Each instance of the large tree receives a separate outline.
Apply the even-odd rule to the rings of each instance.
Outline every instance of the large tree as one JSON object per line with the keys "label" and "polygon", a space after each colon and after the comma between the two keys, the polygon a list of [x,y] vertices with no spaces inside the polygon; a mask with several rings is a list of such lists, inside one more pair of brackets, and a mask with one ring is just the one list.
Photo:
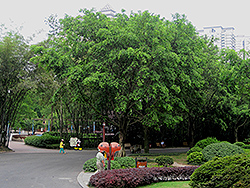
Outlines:
{"label": "large tree", "polygon": [[16,116],[19,108],[27,92],[33,87],[31,74],[34,69],[33,65],[29,63],[30,53],[28,44],[20,34],[11,32],[7,32],[2,39],[0,37],[0,87],[1,91],[0,100],[0,145],[4,145],[7,146],[6,137],[8,129],[8,124],[13,127],[15,120]]}
{"label": "large tree", "polygon": [[54,18],[50,18],[50,23],[53,28],[52,43],[50,48],[38,47],[33,48],[37,55],[33,60],[41,63],[46,64],[47,68],[52,69],[59,78],[68,80],[67,81],[78,94],[78,99],[82,102],[88,104],[103,121],[118,127],[120,132],[119,137],[119,141],[122,147],[124,156],[124,143],[126,139],[128,127],[138,124],[145,126],[145,134],[147,137],[147,127],[151,126],[157,128],[162,125],[171,126],[182,120],[183,112],[187,110],[183,98],[189,92],[196,87],[199,87],[202,71],[201,62],[206,63],[204,53],[206,48],[204,40],[200,39],[195,32],[195,28],[188,22],[184,16],[176,15],[173,22],[161,18],[157,15],[151,14],[148,12],[131,13],[129,17],[125,13],[119,14],[113,19],[107,18],[105,15],[86,10],[82,10],[83,15],[75,17],[67,16],[56,23]]}

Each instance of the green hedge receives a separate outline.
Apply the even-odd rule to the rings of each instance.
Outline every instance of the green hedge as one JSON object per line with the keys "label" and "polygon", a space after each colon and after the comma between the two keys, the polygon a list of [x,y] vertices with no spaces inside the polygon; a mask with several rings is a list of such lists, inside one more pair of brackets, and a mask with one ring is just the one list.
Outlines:
{"label": "green hedge", "polygon": [[172,158],[168,156],[160,156],[155,158],[155,162],[160,166],[163,165],[161,166],[165,166],[168,167],[166,166],[171,165],[175,162],[173,162],[173,158]]}
{"label": "green hedge", "polygon": [[[114,160],[111,160],[111,169],[115,169],[128,168],[134,168],[135,166],[135,160],[133,158],[129,157],[115,157]],[[96,158],[92,158],[88,160],[83,164],[83,170],[87,172],[95,172],[97,170],[96,163]],[[105,161],[105,168],[106,170],[108,166],[108,162],[106,159]]]}
{"label": "green hedge", "polygon": [[61,137],[48,135],[44,135],[42,136],[32,136],[26,137],[24,141],[26,143],[24,144],[31,145],[37,147],[47,148],[51,147],[55,144],[58,144],[58,148],[59,148],[60,138]]}
{"label": "green hedge", "polygon": [[194,152],[190,153],[187,157],[187,160],[189,164],[195,165],[199,165],[204,163],[205,161],[204,157],[202,153],[203,152]]}
{"label": "green hedge", "polygon": [[195,146],[197,147],[192,147],[187,153],[187,155],[189,155],[194,152],[201,152],[202,150],[202,148]]}
{"label": "green hedge", "polygon": [[202,153],[204,156],[205,161],[209,161],[213,159],[213,157],[220,157],[231,156],[236,154],[240,154],[244,153],[244,150],[240,147],[236,145],[228,143],[222,142],[221,143],[217,143],[211,144],[206,147],[202,150]]}
{"label": "green hedge", "polygon": [[195,188],[204,187],[216,187],[220,188],[239,187],[243,188],[250,187],[250,180],[249,176],[250,172],[250,156],[245,154],[240,154],[232,156],[227,156],[223,158],[216,157],[208,162],[207,162],[194,171],[195,172],[191,175],[190,180],[191,180],[189,184],[190,186]]}
{"label": "green hedge", "polygon": [[218,143],[221,142],[214,137],[208,137],[205,139],[201,140],[196,143],[194,147],[199,147],[203,149],[207,146],[214,143]]}

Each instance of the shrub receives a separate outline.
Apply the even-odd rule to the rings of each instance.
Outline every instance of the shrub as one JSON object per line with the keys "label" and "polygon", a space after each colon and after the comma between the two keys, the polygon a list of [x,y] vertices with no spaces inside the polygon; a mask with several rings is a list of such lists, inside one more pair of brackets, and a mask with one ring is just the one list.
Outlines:
{"label": "shrub", "polygon": [[202,148],[198,147],[192,147],[187,153],[187,155],[189,155],[194,152],[201,152],[202,150]]}
{"label": "shrub", "polygon": [[197,167],[193,166],[194,167],[171,167],[173,168],[165,167],[161,168],[157,167],[150,168],[144,167],[146,168],[138,168],[122,169],[110,170],[99,172],[91,176],[89,183],[90,186],[101,188],[120,188],[125,187],[127,188],[140,186],[162,181],[168,181],[181,180],[186,181],[184,180],[189,180],[191,175]]}
{"label": "shrub", "polygon": [[187,160],[189,164],[193,164],[198,165],[203,164],[205,162],[204,157],[202,153],[203,152],[192,152],[191,154],[187,156]]}
{"label": "shrub", "polygon": [[250,138],[245,138],[247,139],[244,139],[243,143],[248,144],[250,144]]}
{"label": "shrub", "polygon": [[97,169],[96,164],[96,160],[98,159],[94,158],[92,158],[88,160],[84,163],[83,168],[83,170],[87,172],[95,172]]}
{"label": "shrub", "polygon": [[196,143],[194,147],[199,147],[203,149],[207,146],[214,143],[218,143],[221,142],[216,139],[217,138],[212,137],[208,137],[208,138],[201,140]]}
{"label": "shrub", "polygon": [[26,143],[24,144],[31,145],[37,147],[41,147],[45,148],[48,145],[55,144],[59,144],[60,140],[60,137],[48,135],[38,136],[33,135],[35,136],[30,136],[25,138],[24,142]]}
{"label": "shrub", "polygon": [[242,142],[235,142],[234,145],[236,145],[240,147],[244,148],[245,144]]}
{"label": "shrub", "polygon": [[131,157],[116,157],[115,156],[114,161],[117,161],[121,166],[121,168],[134,168],[135,166],[135,159],[134,159]]}
{"label": "shrub", "polygon": [[[112,169],[116,169],[127,168],[135,167],[135,160],[133,158],[129,157],[115,157],[114,160],[111,160],[110,168]],[[96,163],[96,158],[93,158],[86,161],[83,166],[83,170],[89,172],[95,172],[97,170]],[[105,161],[105,168],[106,170],[108,166],[108,162],[106,159]]]}
{"label": "shrub", "polygon": [[189,185],[192,187],[218,187],[222,188],[235,187],[250,187],[250,180],[249,176],[250,172],[250,156],[245,154],[239,154],[237,155],[231,156],[227,156],[223,158],[216,157],[208,162],[204,164],[197,169],[195,171],[191,176],[190,178],[191,180]]}
{"label": "shrub", "polygon": [[236,145],[222,142],[223,143],[217,143],[211,144],[206,147],[202,150],[202,152],[204,156],[205,161],[207,161],[212,160],[214,156],[220,157],[231,156],[236,154],[240,154],[244,153],[244,150],[240,147]]}
{"label": "shrub", "polygon": [[[112,160],[111,159],[110,167],[111,171],[113,169],[121,169],[121,167],[122,169],[121,164],[119,164],[119,162]],[[109,161],[105,160],[105,170],[109,169],[108,168],[108,162]]]}
{"label": "shrub", "polygon": [[174,164],[173,163],[173,158],[172,158],[168,156],[160,156],[155,158],[155,162],[160,166],[161,165],[166,166]]}

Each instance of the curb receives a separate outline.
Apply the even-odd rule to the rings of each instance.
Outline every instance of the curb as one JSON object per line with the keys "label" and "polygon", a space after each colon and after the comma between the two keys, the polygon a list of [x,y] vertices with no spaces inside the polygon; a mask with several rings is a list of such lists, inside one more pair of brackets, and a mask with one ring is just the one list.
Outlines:
{"label": "curb", "polygon": [[87,172],[82,171],[82,172],[79,173],[77,177],[77,181],[79,185],[83,188],[89,188],[88,184],[89,182],[90,177],[95,173]]}

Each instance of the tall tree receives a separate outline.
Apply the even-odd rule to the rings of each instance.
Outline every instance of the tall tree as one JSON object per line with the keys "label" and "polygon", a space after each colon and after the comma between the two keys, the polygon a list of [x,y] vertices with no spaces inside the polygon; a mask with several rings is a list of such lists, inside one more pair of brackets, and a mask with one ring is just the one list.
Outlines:
{"label": "tall tree", "polygon": [[238,134],[239,128],[250,123],[250,97],[249,93],[250,85],[250,79],[249,75],[250,75],[249,63],[250,59],[242,59],[239,54],[233,50],[225,49],[221,51],[221,62],[224,67],[224,71],[222,75],[223,93],[224,97],[223,98],[223,102],[221,103],[222,107],[226,109],[226,113],[222,119],[226,129],[231,127],[234,131],[235,142],[239,141]]}
{"label": "tall tree", "polygon": [[34,70],[34,66],[29,62],[30,55],[29,46],[22,36],[18,33],[8,32],[4,37],[0,39],[0,87],[1,91],[0,100],[0,144],[7,146],[6,137],[8,127],[7,126],[9,122],[11,126],[14,126],[15,119],[19,108],[23,99],[28,91],[33,87],[31,74]]}

